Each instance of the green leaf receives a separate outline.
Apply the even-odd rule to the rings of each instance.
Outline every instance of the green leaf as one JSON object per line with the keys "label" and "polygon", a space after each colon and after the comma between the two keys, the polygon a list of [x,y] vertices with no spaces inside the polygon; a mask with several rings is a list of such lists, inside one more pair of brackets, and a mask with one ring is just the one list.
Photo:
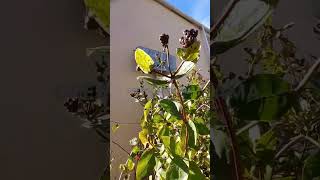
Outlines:
{"label": "green leaf", "polygon": [[136,172],[136,176],[137,180],[141,180],[151,174],[156,164],[155,153],[156,152],[152,149],[144,152],[141,156],[140,160],[138,162]]}
{"label": "green leaf", "polygon": [[203,173],[202,173],[200,169],[195,162],[191,161],[189,163],[189,175],[188,180],[205,180],[206,178]]}
{"label": "green leaf", "polygon": [[276,147],[278,141],[275,133],[271,130],[269,130],[269,131],[265,133],[258,139],[256,143],[255,150],[257,156],[264,164],[268,164],[272,159],[273,158],[275,153]]}
{"label": "green leaf", "polygon": [[182,60],[196,62],[198,61],[200,54],[200,52],[201,46],[199,41],[197,41],[192,44],[192,45],[187,48],[177,48],[176,53],[178,57]]}
{"label": "green leaf", "polygon": [[199,98],[201,96],[202,92],[202,91],[199,85],[189,85],[183,90],[182,94],[185,100],[195,100]]}
{"label": "green leaf", "polygon": [[231,107],[235,110],[236,115],[239,119],[246,120],[256,120],[271,121],[277,119],[287,112],[288,110],[295,102],[294,94],[290,93],[290,85],[279,77],[275,75],[271,74],[259,74],[245,81],[235,88],[232,93],[230,99],[230,103]]}
{"label": "green leaf", "polygon": [[193,121],[196,127],[198,134],[203,135],[209,135],[210,131],[205,122],[202,118],[195,117]]}
{"label": "green leaf", "polygon": [[186,125],[183,124],[180,132],[180,136],[178,136],[178,143],[176,140],[175,147],[175,154],[180,156],[183,157],[184,157],[186,152],[187,146],[186,148],[187,143],[186,139],[187,135],[187,129]]}
{"label": "green leaf", "polygon": [[189,120],[187,125],[188,139],[188,144],[191,148],[195,148],[197,145],[197,141],[198,135],[196,127],[194,123],[192,122],[194,121]]}
{"label": "green leaf", "polygon": [[153,68],[154,64],[154,61],[153,60],[146,52],[139,48],[138,47],[135,51],[135,59],[138,66],[143,72],[147,74],[151,72]]}
{"label": "green leaf", "polygon": [[152,122],[154,123],[158,123],[164,120],[164,117],[163,116],[159,114],[155,114],[154,116],[153,114]]}
{"label": "green leaf", "polygon": [[194,63],[190,61],[182,61],[180,65],[179,64],[180,69],[179,67],[175,73],[175,78],[178,79],[184,76],[188,73],[195,67],[195,63]]}
{"label": "green leaf", "polygon": [[306,160],[305,160],[303,169],[304,175],[303,173],[304,179],[308,180],[307,179],[320,178],[320,151],[314,155],[309,156]]}
{"label": "green leaf", "polygon": [[178,157],[174,157],[169,167],[166,172],[166,178],[172,180],[187,180],[188,178],[188,174],[189,170],[187,165],[183,160],[183,159]]}
{"label": "green leaf", "polygon": [[213,45],[214,54],[220,54],[235,46],[245,40],[245,39],[265,22],[273,11],[274,7],[277,3],[274,1],[270,3],[270,1],[252,0],[242,0],[237,3],[232,11],[223,24],[218,33],[218,34],[213,41]]}
{"label": "green leaf", "polygon": [[166,77],[163,77],[153,78],[146,76],[140,76],[136,78],[139,80],[143,79],[144,80],[151,85],[155,86],[164,87],[168,86],[169,82],[170,84],[170,79]]}
{"label": "green leaf", "polygon": [[110,21],[110,0],[84,0],[86,7],[88,8],[90,12],[102,28],[107,32],[108,27],[109,29]]}
{"label": "green leaf", "polygon": [[139,138],[142,144],[146,147],[146,146],[148,142],[148,130],[146,129],[142,129],[139,133]]}
{"label": "green leaf", "polygon": [[169,113],[173,116],[178,119],[181,119],[181,116],[174,102],[170,100],[166,99],[164,99],[160,101],[159,106],[165,110],[165,111]]}

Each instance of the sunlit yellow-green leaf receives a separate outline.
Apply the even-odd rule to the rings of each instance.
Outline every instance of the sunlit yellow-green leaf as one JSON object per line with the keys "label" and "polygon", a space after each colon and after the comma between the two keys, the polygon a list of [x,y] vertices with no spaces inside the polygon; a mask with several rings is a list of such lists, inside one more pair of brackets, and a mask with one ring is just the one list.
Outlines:
{"label": "sunlit yellow-green leaf", "polygon": [[177,48],[176,53],[178,57],[182,60],[196,62],[198,61],[200,54],[200,52],[201,46],[199,41],[197,41],[192,44],[192,45],[187,48]]}
{"label": "sunlit yellow-green leaf", "polygon": [[136,174],[136,178],[137,180],[141,180],[149,175],[153,170],[156,164],[155,153],[155,152],[153,149],[145,151],[142,155],[137,165]]}
{"label": "sunlit yellow-green leaf", "polygon": [[151,72],[153,68],[154,64],[154,61],[153,60],[146,52],[139,48],[138,47],[135,51],[135,59],[138,66],[143,72],[147,74]]}
{"label": "sunlit yellow-green leaf", "polygon": [[148,136],[148,130],[146,129],[142,129],[139,133],[139,138],[142,144],[145,146],[147,145],[148,141],[147,134]]}

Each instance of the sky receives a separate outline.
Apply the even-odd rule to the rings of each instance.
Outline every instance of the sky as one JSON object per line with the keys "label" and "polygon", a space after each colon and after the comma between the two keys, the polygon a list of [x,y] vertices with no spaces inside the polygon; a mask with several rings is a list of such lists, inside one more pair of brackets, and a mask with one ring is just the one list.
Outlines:
{"label": "sky", "polygon": [[183,12],[189,16],[193,18],[204,25],[209,28],[210,26],[210,0],[166,0],[169,3],[174,6],[178,9]]}

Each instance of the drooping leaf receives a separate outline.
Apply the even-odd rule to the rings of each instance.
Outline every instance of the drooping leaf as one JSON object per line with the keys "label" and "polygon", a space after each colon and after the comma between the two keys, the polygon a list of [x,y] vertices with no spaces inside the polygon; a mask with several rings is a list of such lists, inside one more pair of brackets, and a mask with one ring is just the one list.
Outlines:
{"label": "drooping leaf", "polygon": [[202,91],[199,85],[189,85],[183,90],[182,94],[185,100],[194,100],[200,97],[202,93]]}
{"label": "drooping leaf", "polygon": [[231,96],[230,100],[230,104],[235,110],[237,117],[243,120],[258,120],[269,121],[277,119],[286,112],[294,103],[294,94],[290,93],[290,86],[288,83],[277,76],[272,74],[259,74],[245,81],[235,88]]}
{"label": "drooping leaf", "polygon": [[176,53],[178,57],[182,60],[196,62],[198,61],[200,54],[200,50],[201,46],[199,41],[197,41],[192,44],[192,45],[187,48],[177,48]]}
{"label": "drooping leaf", "polygon": [[273,11],[275,6],[278,3],[275,1],[249,0],[242,0],[237,3],[232,11],[225,21],[214,40],[212,45],[214,54],[220,54],[235,46],[243,41],[258,28],[264,23]]}
{"label": "drooping leaf", "polygon": [[135,59],[138,66],[143,72],[147,74],[151,72],[153,68],[154,62],[153,60],[146,52],[139,48],[138,47],[135,51]]}
{"label": "drooping leaf", "polygon": [[228,138],[227,134],[223,131],[218,129],[212,128],[213,134],[211,138],[212,141],[214,145],[216,154],[217,154],[219,158],[222,158],[224,154],[228,154],[227,150],[228,148]]}
{"label": "drooping leaf", "polygon": [[150,174],[151,174],[156,164],[155,153],[155,151],[153,149],[145,151],[143,154],[142,154],[140,159],[137,164],[136,175],[137,180],[141,180],[146,177]]}
{"label": "drooping leaf", "polygon": [[175,78],[178,79],[184,76],[188,73],[195,67],[195,63],[194,63],[190,61],[182,61],[180,65],[175,73]]}
{"label": "drooping leaf", "polygon": [[203,173],[202,173],[200,169],[195,162],[191,161],[189,163],[189,173],[188,180],[205,180],[206,178]]}
{"label": "drooping leaf", "polygon": [[137,78],[138,80],[142,79],[144,80],[151,85],[155,86],[164,87],[168,86],[168,85],[170,81],[170,79],[166,77],[150,78],[152,77],[144,76],[140,76]]}
{"label": "drooping leaf", "polygon": [[178,119],[181,119],[181,116],[179,112],[177,107],[176,106],[174,102],[168,99],[165,99],[161,100],[159,104],[161,108],[162,108],[167,112],[169,113],[173,116]]}
{"label": "drooping leaf", "polygon": [[187,124],[188,140],[188,146],[192,148],[196,147],[198,143],[197,144],[198,135],[196,127],[194,123],[192,122],[194,121],[189,120]]}
{"label": "drooping leaf", "polygon": [[[233,179],[232,174],[232,166],[229,162],[228,152],[226,153],[221,154],[221,156],[218,156],[214,150],[215,149],[219,149],[215,147],[216,145],[212,143],[212,138],[215,142],[216,140],[220,141],[219,138],[220,137],[211,136],[211,140],[210,153],[211,157],[215,160],[210,162],[210,166],[214,168],[214,179]],[[225,140],[225,146],[227,142]]]}
{"label": "drooping leaf", "polygon": [[166,172],[166,178],[172,180],[186,180],[188,179],[188,175],[189,171],[187,164],[183,161],[183,159],[178,157],[174,157],[169,167]]}

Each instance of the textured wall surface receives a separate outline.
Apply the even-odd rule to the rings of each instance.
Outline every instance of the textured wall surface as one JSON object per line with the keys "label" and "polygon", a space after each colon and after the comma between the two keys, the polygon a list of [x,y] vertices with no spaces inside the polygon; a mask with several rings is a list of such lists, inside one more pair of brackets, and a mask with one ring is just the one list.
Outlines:
{"label": "textured wall surface", "polygon": [[84,8],[80,0],[62,0],[48,1],[34,0],[28,1],[11,0],[2,3],[0,7],[0,20],[1,24],[0,35],[0,80],[1,84],[0,105],[1,124],[0,129],[0,180],[97,180],[105,165],[105,146],[99,142],[95,134],[89,130],[80,127],[81,122],[66,112],[63,106],[66,96],[72,94],[96,78],[94,65],[85,55],[85,48],[103,45],[107,42],[94,32],[86,32],[83,27]]}

